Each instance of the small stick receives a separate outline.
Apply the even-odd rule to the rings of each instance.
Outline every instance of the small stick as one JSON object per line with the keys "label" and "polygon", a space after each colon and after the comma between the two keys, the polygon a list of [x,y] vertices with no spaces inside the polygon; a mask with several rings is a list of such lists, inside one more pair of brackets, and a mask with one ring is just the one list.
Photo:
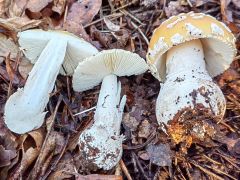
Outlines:
{"label": "small stick", "polygon": [[102,21],[104,18],[105,17],[106,18],[112,18],[110,17],[117,18],[123,16],[123,14],[121,13],[115,13],[113,14],[112,14],[105,16],[102,18],[101,18],[90,23],[85,25],[84,28],[88,27]]}
{"label": "small stick", "polygon": [[223,178],[215,174],[201,166],[191,161],[192,164],[197,167],[205,173],[209,175],[214,177],[216,179],[221,180],[225,180]]}
{"label": "small stick", "polygon": [[97,108],[96,107],[95,105],[94,107],[90,108],[78,113],[74,114],[73,116],[81,115],[82,114],[93,110]]}
{"label": "small stick", "polygon": [[132,180],[131,176],[128,171],[127,166],[126,168],[125,164],[121,158],[120,162],[120,166],[121,168],[128,180]]}
{"label": "small stick", "polygon": [[149,45],[149,41],[145,35],[139,27],[140,26],[138,26],[133,22],[131,22],[134,28],[136,28],[142,36],[145,41],[147,45]]}
{"label": "small stick", "polygon": [[120,10],[120,12],[121,12],[125,15],[127,15],[131,18],[137,22],[142,25],[147,25],[141,22],[141,21],[131,14],[126,10],[122,9],[124,10]]}

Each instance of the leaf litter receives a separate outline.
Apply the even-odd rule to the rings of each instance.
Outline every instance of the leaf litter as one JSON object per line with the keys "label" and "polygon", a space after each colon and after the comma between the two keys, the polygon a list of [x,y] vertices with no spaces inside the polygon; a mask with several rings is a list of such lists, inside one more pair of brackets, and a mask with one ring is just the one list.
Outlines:
{"label": "leaf litter", "polygon": [[[132,0],[68,0],[36,0],[0,1],[0,115],[0,178],[5,179],[67,179],[71,178],[92,180],[98,179],[237,179],[240,175],[240,94],[240,60],[239,56],[240,40],[240,8],[238,0],[223,0],[219,1],[213,0],[160,1]],[[209,14],[224,22],[234,33],[237,40],[238,54],[230,69],[215,79],[223,91],[227,101],[227,109],[224,119],[220,121],[206,117],[199,118],[196,122],[194,112],[186,118],[188,123],[184,125],[176,121],[174,128],[169,128],[166,133],[157,124],[155,113],[155,104],[160,87],[158,82],[147,72],[143,75],[126,78],[121,78],[123,94],[127,94],[127,104],[125,108],[121,131],[125,138],[123,145],[124,150],[122,159],[117,167],[110,171],[104,171],[100,170],[92,172],[81,169],[77,140],[81,132],[92,124],[94,112],[90,111],[77,116],[72,115],[96,106],[99,90],[99,86],[82,93],[74,93],[71,87],[71,78],[59,76],[47,107],[48,114],[46,122],[41,128],[32,132],[22,135],[13,134],[4,126],[3,119],[4,106],[10,92],[15,92],[18,88],[23,86],[31,68],[18,48],[16,32],[34,28],[67,30],[95,45],[99,50],[113,48],[120,48],[136,52],[145,59],[148,42],[154,29],[170,16],[184,12],[193,11]],[[195,129],[197,123],[208,130],[203,133],[202,129]]]}

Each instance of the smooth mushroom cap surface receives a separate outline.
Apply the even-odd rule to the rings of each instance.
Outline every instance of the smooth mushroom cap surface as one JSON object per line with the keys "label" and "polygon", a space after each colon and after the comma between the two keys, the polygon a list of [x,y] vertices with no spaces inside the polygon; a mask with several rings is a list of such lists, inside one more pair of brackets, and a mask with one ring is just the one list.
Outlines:
{"label": "smooth mushroom cap surface", "polygon": [[154,76],[160,81],[164,81],[166,76],[166,52],[174,46],[189,41],[196,39],[200,39],[203,45],[205,59],[206,63],[206,67],[211,77],[214,77],[222,73],[227,69],[228,69],[237,51],[236,52],[235,38],[228,27],[224,23],[220,22],[210,15],[206,15],[202,13],[195,13],[191,12],[186,14],[184,13],[172,17],[162,23],[158,28],[154,30],[149,46],[147,56],[147,60],[151,71]]}
{"label": "smooth mushroom cap surface", "polygon": [[[72,34],[65,31],[55,31],[51,30],[47,31],[44,31],[40,29],[32,29],[34,30],[29,30],[21,32],[18,33],[19,41],[18,41],[25,55],[30,61],[31,63],[35,63],[43,50],[47,44],[51,39],[65,38],[68,44],[67,43],[67,48],[64,60],[64,62],[61,69],[60,70],[60,74],[65,75],[72,75],[79,62],[83,61],[83,59],[92,55],[93,54],[97,53],[98,51],[94,46],[82,39]],[[54,52],[54,48],[53,46],[53,50]]]}
{"label": "smooth mushroom cap surface", "polygon": [[138,55],[134,53],[125,50],[117,49],[110,50],[106,50],[102,51],[97,54],[87,58],[76,67],[73,77],[73,90],[81,92],[90,89],[102,82],[103,78],[108,75],[113,74],[120,76],[126,76],[137,75],[145,72],[148,68],[147,64],[146,64],[145,60]]}

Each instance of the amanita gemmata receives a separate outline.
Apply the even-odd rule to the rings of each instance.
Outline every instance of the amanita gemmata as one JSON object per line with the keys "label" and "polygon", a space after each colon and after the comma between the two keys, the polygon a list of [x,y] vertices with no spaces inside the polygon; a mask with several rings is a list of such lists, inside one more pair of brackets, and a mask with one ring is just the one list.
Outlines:
{"label": "amanita gemmata", "polygon": [[126,101],[126,96],[124,95],[121,100],[120,92],[121,94],[121,83],[117,81],[117,76],[129,76],[143,73],[148,69],[146,62],[139,55],[123,50],[115,49],[113,50],[106,50],[88,58],[79,64],[74,73],[73,78],[73,90],[81,92],[90,89],[102,82],[100,92],[94,117],[94,121],[92,126],[84,131],[80,136],[79,140],[79,144],[81,152],[81,156],[84,160],[84,165],[89,167],[101,168],[105,170],[108,170],[114,167],[120,160],[122,153],[122,142],[124,137],[120,133],[120,129],[123,111]]}
{"label": "amanita gemmata", "polygon": [[22,134],[40,127],[43,123],[46,112],[44,110],[49,100],[50,94],[52,92],[57,76],[59,72],[64,75],[72,75],[74,70],[80,61],[87,57],[97,53],[99,51],[89,43],[67,32],[61,31],[27,30],[18,34],[19,39],[19,43],[25,55],[31,62],[35,64],[28,77],[25,86],[10,96],[5,105],[4,119],[7,126],[10,130],[16,133]]}
{"label": "amanita gemmata", "polygon": [[195,13],[191,12],[187,14],[179,14],[178,16],[174,16],[164,22],[154,31],[149,47],[147,57],[151,72],[158,80],[163,82],[156,104],[156,114],[158,122],[171,125],[171,122],[177,115],[185,113],[190,110],[200,111],[200,109],[209,111],[213,118],[223,118],[226,107],[226,102],[223,94],[218,86],[213,82],[212,78],[224,72],[230,65],[236,53],[235,38],[227,26],[210,16],[200,13]]}

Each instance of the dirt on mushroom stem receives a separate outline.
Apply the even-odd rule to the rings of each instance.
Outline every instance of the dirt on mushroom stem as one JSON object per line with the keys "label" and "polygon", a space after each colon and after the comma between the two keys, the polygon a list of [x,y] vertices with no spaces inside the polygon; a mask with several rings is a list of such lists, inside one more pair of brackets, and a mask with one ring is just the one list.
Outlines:
{"label": "dirt on mushroom stem", "polygon": [[194,143],[202,143],[206,141],[206,139],[211,138],[218,132],[215,128],[214,124],[215,124],[220,121],[219,120],[216,116],[214,116],[211,110],[211,109],[205,107],[201,104],[195,104],[195,108],[194,109],[190,108],[185,108],[181,110],[176,114],[172,120],[168,122],[167,132],[170,136],[174,144],[181,144],[182,148],[185,152],[186,153],[188,148]]}

